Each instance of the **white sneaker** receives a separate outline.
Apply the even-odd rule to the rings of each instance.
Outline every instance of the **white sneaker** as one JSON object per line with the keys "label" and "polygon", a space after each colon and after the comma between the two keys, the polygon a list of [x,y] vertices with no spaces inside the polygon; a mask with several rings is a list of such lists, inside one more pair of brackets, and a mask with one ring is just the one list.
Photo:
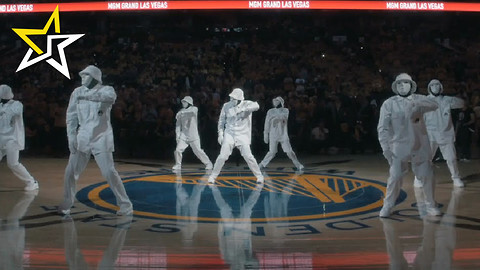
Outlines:
{"label": "white sneaker", "polygon": [[208,183],[212,184],[215,183],[215,178],[211,176],[208,178]]}
{"label": "white sneaker", "polygon": [[465,185],[463,181],[457,178],[456,178],[454,179],[453,180],[453,184],[456,188],[457,187],[463,188]]}
{"label": "white sneaker", "polygon": [[39,189],[39,186],[38,181],[34,180],[35,181],[28,182],[26,186],[24,188],[25,191],[31,191]]}
{"label": "white sneaker", "polygon": [[299,172],[300,171],[303,171],[304,167],[301,163],[297,168]]}
{"label": "white sneaker", "polygon": [[258,178],[257,176],[257,181],[255,182],[259,183],[263,183],[264,181],[264,177],[263,176],[259,176]]}
{"label": "white sneaker", "polygon": [[441,211],[438,208],[434,207],[428,207],[427,210],[427,214],[431,216],[439,216],[441,215]]}
{"label": "white sneaker", "polygon": [[384,217],[388,217],[390,216],[392,212],[392,208],[390,207],[388,207],[384,205],[380,211],[379,216],[379,217],[384,218]]}
{"label": "white sneaker", "polygon": [[181,165],[177,165],[179,164],[175,165],[172,167],[172,170],[175,170],[173,171],[177,170],[181,170]]}
{"label": "white sneaker", "polygon": [[212,170],[213,169],[213,165],[211,162],[207,164],[205,168],[205,170]]}
{"label": "white sneaker", "polygon": [[414,187],[420,188],[423,187],[423,184],[419,179],[415,178],[414,183]]}
{"label": "white sneaker", "polygon": [[71,211],[70,209],[65,209],[57,208],[57,213],[63,215],[70,215]]}

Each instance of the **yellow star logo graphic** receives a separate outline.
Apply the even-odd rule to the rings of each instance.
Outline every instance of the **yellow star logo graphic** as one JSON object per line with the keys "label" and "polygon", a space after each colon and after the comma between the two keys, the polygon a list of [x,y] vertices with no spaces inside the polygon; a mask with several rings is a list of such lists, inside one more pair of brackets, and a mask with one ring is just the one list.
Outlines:
{"label": "yellow star logo graphic", "polygon": [[43,29],[24,29],[12,28],[13,31],[18,35],[38,54],[43,54],[43,51],[33,42],[31,40],[28,36],[29,35],[45,35],[50,27],[53,21],[55,22],[55,33],[60,33],[60,24],[59,15],[58,4]]}
{"label": "yellow star logo graphic", "polygon": [[[66,60],[64,49],[69,45],[83,36],[85,34],[71,34],[57,35],[60,31],[59,9],[58,4],[43,29],[24,29],[12,28],[12,30],[20,36],[30,47],[16,71],[19,71],[32,65],[44,60],[53,67],[65,76],[70,79],[68,67]],[[56,35],[47,35],[47,52],[45,53],[27,36],[32,35],[46,35],[53,21],[54,22]],[[58,54],[60,57],[60,64],[52,57],[52,40],[62,39],[64,40],[57,45]],[[30,58],[34,50],[39,56],[32,59]]]}

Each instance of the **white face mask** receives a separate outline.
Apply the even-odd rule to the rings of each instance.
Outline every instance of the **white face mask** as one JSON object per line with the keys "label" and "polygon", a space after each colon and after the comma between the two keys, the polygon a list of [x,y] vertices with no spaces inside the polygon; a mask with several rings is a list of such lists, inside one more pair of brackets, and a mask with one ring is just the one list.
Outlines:
{"label": "white face mask", "polygon": [[81,84],[84,86],[88,87],[91,83],[93,79],[90,75],[86,74],[82,74],[81,77]]}
{"label": "white face mask", "polygon": [[230,103],[231,101],[234,105],[235,106],[239,104],[240,102],[240,100],[237,100],[232,97],[230,97]]}
{"label": "white face mask", "polygon": [[185,101],[181,101],[182,105],[183,108],[187,108],[188,107],[188,103]]}
{"label": "white face mask", "polygon": [[396,87],[398,94],[402,96],[406,96],[410,93],[411,89],[411,83],[407,81],[400,81],[396,83]]}
{"label": "white face mask", "polygon": [[276,108],[279,106],[280,102],[278,99],[274,99],[272,102],[273,106]]}
{"label": "white face mask", "polygon": [[432,84],[430,87],[430,91],[433,93],[431,94],[438,95],[440,93],[441,89],[440,84],[436,83]]}

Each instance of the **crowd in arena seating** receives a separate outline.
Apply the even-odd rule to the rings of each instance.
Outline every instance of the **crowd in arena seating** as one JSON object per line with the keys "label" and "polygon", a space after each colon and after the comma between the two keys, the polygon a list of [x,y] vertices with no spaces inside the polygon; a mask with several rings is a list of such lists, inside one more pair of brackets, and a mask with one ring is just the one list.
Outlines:
{"label": "crowd in arena seating", "polygon": [[[180,11],[165,13],[115,13],[62,14],[62,30],[71,33],[86,33],[83,38],[65,49],[71,75],[70,81],[44,62],[15,73],[16,68],[28,49],[11,30],[3,29],[1,51],[3,68],[0,72],[0,82],[11,85],[18,99],[24,103],[24,117],[27,135],[27,153],[34,155],[61,156],[67,154],[65,123],[65,113],[70,93],[81,84],[77,72],[90,64],[96,64],[104,72],[104,83],[114,86],[118,97],[112,111],[112,120],[115,136],[117,157],[144,158],[172,158],[175,142],[175,113],[180,109],[180,99],[190,94],[199,110],[199,126],[203,147],[212,160],[218,153],[219,147],[216,141],[217,121],[222,104],[228,99],[228,94],[235,86],[244,89],[246,98],[260,103],[261,109],[254,114],[252,150],[256,156],[262,156],[268,150],[263,141],[263,121],[274,97],[281,95],[290,111],[289,126],[291,142],[297,154],[375,153],[379,151],[376,128],[379,110],[383,100],[392,95],[391,83],[399,72],[408,72],[418,84],[418,93],[426,94],[426,86],[431,79],[437,78],[444,84],[445,94],[459,96],[467,100],[468,108],[475,111],[480,120],[480,85],[479,74],[480,40],[476,32],[480,25],[472,13],[447,13],[437,14],[413,13],[306,11],[229,11],[219,12]],[[15,20],[3,26],[7,28],[21,21]],[[479,137],[479,125],[475,125],[475,138]],[[30,20],[41,23],[44,18]]]}

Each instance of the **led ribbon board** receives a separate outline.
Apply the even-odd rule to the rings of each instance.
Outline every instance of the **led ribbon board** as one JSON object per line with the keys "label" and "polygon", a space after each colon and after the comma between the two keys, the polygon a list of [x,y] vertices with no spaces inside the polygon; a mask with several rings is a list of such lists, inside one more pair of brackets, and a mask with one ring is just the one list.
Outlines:
{"label": "led ribbon board", "polygon": [[455,11],[480,12],[480,3],[463,3],[441,2],[419,1],[105,1],[103,2],[52,3],[24,3],[0,4],[0,13],[22,13],[51,12],[58,5],[61,12],[109,11],[139,11],[182,10],[233,10],[237,9],[241,10],[254,9],[304,9],[327,10],[383,10],[406,11]]}

